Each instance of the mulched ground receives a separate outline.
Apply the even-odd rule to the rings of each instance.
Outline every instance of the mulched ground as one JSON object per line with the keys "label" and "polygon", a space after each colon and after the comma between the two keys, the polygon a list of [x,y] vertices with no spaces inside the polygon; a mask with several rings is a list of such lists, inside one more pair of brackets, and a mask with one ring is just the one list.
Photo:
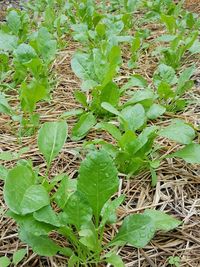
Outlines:
{"label": "mulched ground", "polygon": [[[169,256],[179,256],[181,260],[181,267],[185,266],[200,267],[200,166],[186,164],[182,161],[177,159],[166,159],[162,164],[158,171],[158,182],[156,188],[152,188],[150,184],[150,172],[142,172],[133,179],[127,180],[121,175],[121,187],[118,194],[126,194],[126,201],[118,211],[119,222],[125,216],[129,214],[142,211],[147,208],[157,208],[174,215],[184,222],[176,231],[165,233],[159,232],[149,245],[143,249],[137,249],[127,246],[121,248],[119,252],[126,263],[127,267],[161,267],[169,266],[168,261]],[[38,111],[41,115],[41,123],[48,121],[54,121],[64,112],[70,109],[79,107],[73,96],[73,91],[80,87],[80,82],[73,73],[70,66],[70,61],[73,54],[77,48],[77,44],[68,39],[68,45],[65,51],[60,52],[54,64],[54,71],[57,76],[57,83],[54,90],[51,103],[43,103],[38,106]],[[18,126],[10,121],[7,116],[1,115],[0,120],[0,150],[18,151],[21,148],[27,146],[31,149],[20,158],[32,159],[35,166],[39,166],[42,174],[45,170],[45,166],[39,153],[37,146],[37,135],[23,138],[21,145],[15,134]],[[0,223],[1,227],[0,232],[0,256],[6,255],[11,256],[18,248],[27,247],[19,241],[17,234],[15,222],[5,216],[6,208],[2,195],[3,182],[0,182],[0,210],[1,216]],[[54,162],[51,171],[52,176],[61,172],[66,172],[72,177],[76,177],[77,169],[82,159],[80,155],[74,152],[82,146],[82,141],[76,143],[68,140],[62,152]],[[198,67],[193,78],[196,82],[196,86],[185,96],[197,101],[192,104],[182,113],[176,115],[177,118],[181,118],[197,126],[200,125],[200,85],[198,81],[200,80],[200,61],[197,57],[193,58],[185,57],[185,64],[190,65],[195,61]],[[23,267],[62,267],[66,266],[66,258],[59,256],[48,258],[36,256],[30,249],[23,263],[18,266]],[[156,65],[155,59],[145,54],[140,61],[141,74],[150,82]],[[165,146],[167,150],[162,153],[169,153],[176,149],[177,145],[164,139],[160,139],[156,142]],[[124,67],[121,71],[119,82],[123,84],[131,72]],[[117,225],[107,228],[105,236],[105,241],[116,231]],[[158,125],[165,125],[169,123],[171,116],[165,116],[162,121],[157,122]],[[148,25],[148,27],[153,27],[156,37],[160,29],[155,25]],[[91,132],[86,139],[92,139],[97,136],[97,132]],[[104,133],[100,136],[108,140],[113,141],[111,137]],[[68,121],[70,130],[74,122],[74,118]],[[17,101],[14,95],[11,104],[16,105]],[[14,165],[15,161],[5,163],[10,167]]]}

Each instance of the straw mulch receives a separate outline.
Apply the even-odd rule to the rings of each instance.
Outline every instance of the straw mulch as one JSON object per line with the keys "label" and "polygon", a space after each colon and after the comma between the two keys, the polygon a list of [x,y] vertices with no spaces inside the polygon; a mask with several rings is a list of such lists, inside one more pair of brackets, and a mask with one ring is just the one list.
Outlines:
{"label": "straw mulch", "polygon": [[[137,249],[127,246],[120,248],[119,254],[123,257],[127,267],[162,267],[169,266],[168,261],[169,256],[179,256],[181,260],[181,267],[200,267],[200,166],[189,165],[178,159],[170,159],[163,161],[157,173],[159,180],[155,189],[150,186],[150,172],[144,172],[129,180],[121,176],[121,186],[118,193],[126,195],[126,201],[118,210],[119,223],[123,217],[132,213],[141,212],[147,208],[157,208],[175,216],[184,222],[177,230],[165,233],[160,231],[148,246],[143,249]],[[77,44],[68,39],[68,45],[65,51],[60,52],[54,64],[54,74],[56,74],[56,83],[52,95],[52,102],[39,104],[37,110],[41,115],[41,123],[48,121],[54,121],[64,112],[73,108],[79,107],[75,101],[73,95],[73,91],[80,87],[80,82],[73,73],[70,66],[70,61],[73,54],[77,48]],[[25,154],[23,154],[21,158],[33,160],[34,166],[39,166],[42,175],[45,170],[45,165],[37,147],[37,134],[30,137],[23,137],[21,145],[15,133],[19,126],[11,121],[7,116],[1,115],[0,120],[0,151],[10,151],[15,152],[24,147],[29,146],[29,151]],[[1,208],[0,231],[0,256],[11,256],[17,249],[27,247],[19,241],[15,223],[4,215],[7,209],[3,200],[3,182],[0,182],[0,204]],[[80,147],[81,150],[82,141],[75,143],[68,139],[62,152],[54,162],[51,171],[51,176],[64,172],[68,173],[71,178],[76,177],[78,167],[83,157],[77,152]],[[193,78],[196,86],[185,97],[195,100],[185,111],[175,116],[194,124],[196,126],[200,126],[200,60],[186,57],[185,64],[189,65],[195,61],[198,67]],[[23,267],[62,267],[66,266],[66,259],[59,255],[51,258],[39,257],[29,249],[28,254],[24,261],[18,266]],[[155,59],[148,55],[143,55],[140,61],[140,69],[147,80],[151,81],[153,71],[156,66]],[[163,153],[169,153],[177,149],[177,145],[164,139],[160,139],[157,141],[160,145],[164,145],[166,149]],[[106,230],[105,240],[109,240],[112,235],[116,232],[118,225],[114,225]],[[121,75],[118,82],[122,84],[131,73],[124,67],[121,71]],[[158,125],[167,125],[172,117],[168,116],[164,116],[162,121],[157,122]],[[107,133],[98,133],[98,136],[106,139],[112,142],[112,138]],[[97,132],[91,132],[86,139],[92,139],[97,137]],[[15,96],[11,96],[11,103],[14,107],[18,102]],[[15,165],[15,161],[3,163],[9,168]],[[75,121],[69,118],[68,122],[70,130]],[[155,37],[159,30],[155,26]],[[57,241],[64,244],[65,240],[59,240]]]}

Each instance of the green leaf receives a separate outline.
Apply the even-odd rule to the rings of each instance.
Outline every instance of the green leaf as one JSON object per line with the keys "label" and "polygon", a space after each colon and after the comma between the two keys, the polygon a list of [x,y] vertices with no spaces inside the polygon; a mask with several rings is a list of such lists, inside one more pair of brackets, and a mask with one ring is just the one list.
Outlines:
{"label": "green leaf", "polygon": [[25,249],[21,249],[17,251],[13,254],[13,264],[17,265],[20,261],[21,262],[27,253],[27,250]]}
{"label": "green leaf", "polygon": [[195,137],[196,134],[195,133],[194,129],[190,126],[182,121],[178,120],[179,121],[176,121],[170,125],[161,130],[159,133],[160,136],[165,137],[174,141],[181,144],[190,144]]}
{"label": "green leaf", "polygon": [[54,198],[57,205],[62,209],[63,209],[67,202],[71,194],[75,191],[76,191],[76,180],[74,179],[69,179],[69,177],[65,175],[62,180],[56,192],[53,197]]}
{"label": "green leaf", "polygon": [[68,118],[73,117],[79,115],[80,115],[85,111],[82,109],[71,109],[71,110],[64,112],[61,116],[61,118]]}
{"label": "green leaf", "polygon": [[38,221],[53,225],[57,227],[60,227],[60,223],[58,218],[56,214],[53,210],[51,206],[49,204],[48,206],[41,208],[43,209],[37,210],[38,211],[34,212],[33,217]]}
{"label": "green leaf", "polygon": [[101,104],[101,107],[113,114],[119,116],[121,116],[121,113],[114,107],[110,103],[104,102]]}
{"label": "green leaf", "polygon": [[8,103],[8,102],[4,94],[2,93],[0,93],[0,113],[3,113],[8,115],[12,115],[13,113],[12,109]]}
{"label": "green leaf", "polygon": [[42,100],[46,98],[48,93],[46,86],[46,85],[41,82],[40,81],[40,80],[33,79],[28,85],[25,81],[21,84],[21,93],[20,97],[21,99],[21,103],[23,110],[27,111],[27,110],[32,113],[34,111],[37,102]]}
{"label": "green leaf", "polygon": [[24,194],[20,204],[20,208],[21,214],[26,214],[31,213],[40,209],[45,206],[49,205],[50,202],[48,194],[45,188],[41,185],[33,185],[28,188],[27,189]]}
{"label": "green leaf", "polygon": [[18,39],[16,36],[5,33],[2,31],[0,31],[0,52],[1,50],[6,51],[12,51],[17,47]]}
{"label": "green leaf", "polygon": [[135,103],[141,102],[146,100],[150,100],[151,101],[147,101],[151,103],[156,97],[153,91],[151,90],[139,90],[134,92],[133,97],[129,98],[131,99],[129,100],[124,104],[126,105],[137,104]]}
{"label": "green leaf", "polygon": [[111,82],[110,82],[104,86],[101,91],[100,100],[101,103],[105,102],[109,103],[114,106],[118,105],[119,99],[120,94],[118,86],[115,83]]}
{"label": "green leaf", "polygon": [[122,86],[121,91],[121,93],[133,87],[146,88],[148,85],[147,81],[140,75],[136,74],[135,75],[134,74],[126,84]]}
{"label": "green leaf", "polygon": [[33,47],[27,44],[23,43],[24,44],[20,44],[14,52],[14,54],[16,58],[19,62],[23,64],[24,63],[26,63],[37,57],[37,55]]}
{"label": "green leaf", "polygon": [[158,104],[156,104],[154,103],[147,112],[147,116],[148,118],[153,120],[156,119],[165,113],[166,109],[166,108]]}
{"label": "green leaf", "polygon": [[181,223],[180,221],[165,213],[160,211],[147,209],[146,211],[145,209],[144,215],[146,215],[150,217],[155,224],[156,230],[169,231],[173,229],[178,227]]}
{"label": "green leaf", "polygon": [[80,230],[81,226],[89,222],[92,218],[92,210],[87,202],[84,198],[79,192],[75,192],[75,193],[71,195],[68,201],[63,210],[62,218],[65,220],[66,224],[72,224],[76,226],[77,230]]}
{"label": "green leaf", "polygon": [[35,176],[34,178],[33,174],[29,168],[24,166],[17,166],[10,170],[9,172],[5,182],[4,191],[4,198],[7,205],[12,211],[18,214],[21,214],[21,205],[22,201],[27,189],[33,185],[35,181]]}
{"label": "green leaf", "polygon": [[128,243],[129,244],[137,248],[141,248],[146,246],[153,237],[155,233],[156,229],[154,223],[150,217],[142,214],[133,214],[135,215],[130,215],[125,218],[121,227],[119,230],[118,234],[116,236],[110,244],[113,245],[119,245]]}
{"label": "green leaf", "polygon": [[37,43],[37,47],[44,61],[48,63],[52,61],[55,57],[57,49],[57,44],[56,40],[54,40],[53,41],[52,36],[49,32],[47,28],[43,27],[41,27],[38,32],[37,35],[36,41]]}
{"label": "green leaf", "polygon": [[122,259],[119,255],[115,254],[113,254],[108,257],[106,257],[106,262],[110,264],[112,264],[112,266],[117,267],[125,267],[125,265],[122,260]]}
{"label": "green leaf", "polygon": [[96,234],[96,230],[94,225],[91,220],[90,222],[83,226],[81,230],[80,232],[79,230],[79,234],[80,238],[79,241],[92,251],[96,252],[98,247],[99,247],[99,242],[98,238]]}
{"label": "green leaf", "polygon": [[143,126],[146,121],[145,111],[142,105],[141,104],[137,104],[133,106],[129,106],[125,108],[121,111],[121,115],[123,119],[127,122],[128,129],[135,131],[139,129],[139,128]]}
{"label": "green leaf", "polygon": [[161,82],[158,87],[158,94],[161,99],[163,99],[168,100],[169,98],[173,98],[175,94],[174,93],[169,84],[165,82]]}
{"label": "green leaf", "polygon": [[19,16],[17,11],[13,10],[11,10],[8,14],[6,20],[7,18],[7,24],[10,29],[12,32],[13,33],[17,35],[21,27],[21,21],[20,16]]}
{"label": "green leaf", "polygon": [[27,243],[32,248],[34,252],[41,256],[45,256],[50,257],[56,255],[56,254],[59,250],[60,249],[58,245],[55,243],[49,238],[45,236],[36,236],[29,232],[21,231],[19,236],[22,241],[23,242]]}
{"label": "green leaf", "polygon": [[67,136],[68,126],[67,128],[67,123],[63,121],[57,122],[47,122],[43,124],[43,125],[39,131],[38,140],[38,146],[40,151],[43,155],[47,162],[47,164],[49,167],[54,158],[58,155],[65,143]]}
{"label": "green leaf", "polygon": [[77,101],[81,104],[82,104],[83,107],[87,107],[88,106],[87,103],[87,99],[86,94],[85,94],[82,92],[78,90],[77,89],[74,93],[74,96]]}
{"label": "green leaf", "polygon": [[0,257],[0,266],[3,267],[8,267],[9,266],[11,262],[9,258],[5,256],[4,257]]}
{"label": "green leaf", "polygon": [[7,168],[0,164],[0,180],[5,180],[7,178],[8,172],[9,172]]}
{"label": "green leaf", "polygon": [[85,137],[92,127],[96,124],[96,120],[95,116],[91,113],[86,113],[82,115],[81,116],[78,121],[74,126],[72,130],[72,140],[75,141],[81,140],[81,139]]}
{"label": "green leaf", "polygon": [[117,174],[117,170],[111,158],[105,151],[101,150],[102,151],[97,151],[91,152],[81,164],[80,168],[79,173],[77,188],[86,198],[93,210],[94,216],[95,214],[96,224],[99,220],[99,216],[102,209],[107,200],[116,192],[119,184],[119,180]]}
{"label": "green leaf", "polygon": [[197,144],[193,143],[186,146],[182,149],[170,155],[170,157],[177,157],[182,159],[189,163],[196,164],[200,164],[200,144]]}
{"label": "green leaf", "polygon": [[77,262],[79,265],[79,259],[76,255],[72,255],[69,260],[68,263],[68,267],[73,267],[77,265]]}
{"label": "green leaf", "polygon": [[110,134],[117,140],[119,140],[121,137],[121,133],[119,129],[114,125],[111,123],[105,122],[101,122],[99,123],[94,127],[97,129],[105,130],[106,131]]}
{"label": "green leaf", "polygon": [[122,195],[121,196],[111,201],[109,199],[104,206],[101,212],[102,219],[101,222],[100,227],[103,227],[108,221],[111,222],[111,219],[115,219],[116,215],[116,209],[120,206],[123,201],[124,201],[125,197],[126,196]]}

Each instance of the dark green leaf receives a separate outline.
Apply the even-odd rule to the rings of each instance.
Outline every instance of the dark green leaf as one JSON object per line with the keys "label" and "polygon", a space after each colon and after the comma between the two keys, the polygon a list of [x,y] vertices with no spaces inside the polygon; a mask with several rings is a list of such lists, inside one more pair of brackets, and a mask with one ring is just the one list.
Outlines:
{"label": "dark green leaf", "polygon": [[119,181],[116,168],[113,163],[112,159],[110,157],[106,152],[102,150],[103,151],[95,151],[90,153],[82,163],[80,167],[77,187],[80,192],[84,195],[92,208],[95,216],[96,222],[98,222],[100,213],[103,207],[106,202],[116,191],[118,187]]}

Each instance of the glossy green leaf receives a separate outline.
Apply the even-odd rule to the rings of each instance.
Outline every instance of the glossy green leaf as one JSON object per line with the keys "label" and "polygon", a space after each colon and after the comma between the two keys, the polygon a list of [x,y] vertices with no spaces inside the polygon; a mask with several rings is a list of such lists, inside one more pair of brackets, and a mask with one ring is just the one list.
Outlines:
{"label": "glossy green leaf", "polygon": [[13,255],[13,264],[17,265],[20,261],[21,262],[27,253],[27,249],[19,249],[21,250],[17,250]]}
{"label": "glossy green leaf", "polygon": [[98,222],[100,213],[103,207],[106,202],[117,190],[119,184],[119,180],[117,174],[117,170],[111,158],[106,152],[102,150],[103,151],[97,151],[91,152],[81,164],[79,172],[78,182],[77,186],[78,190],[84,195],[92,208],[95,216],[96,222]]}
{"label": "glossy green leaf", "polygon": [[53,160],[59,153],[64,145],[67,137],[67,132],[68,130],[67,123],[63,121],[59,121],[55,122],[47,122],[43,124],[43,125],[39,131],[38,140],[38,146],[40,151],[43,155],[47,162],[48,167],[49,166]]}
{"label": "glossy green leaf", "polygon": [[154,210],[147,209],[149,210],[145,210],[144,215],[146,215],[150,217],[155,224],[156,230],[169,231],[173,229],[178,227],[180,224],[182,222],[165,213],[160,211]]}
{"label": "glossy green leaf", "polygon": [[66,222],[66,224],[70,224],[75,225],[78,230],[80,230],[81,226],[87,223],[91,220],[92,216],[92,209],[84,198],[79,192],[75,192],[75,193],[71,195],[64,208],[62,216],[63,218]]}
{"label": "glossy green leaf", "polygon": [[81,116],[78,121],[75,125],[72,130],[72,140],[75,141],[81,140],[81,139],[85,137],[92,127],[96,124],[96,120],[95,116],[91,113],[86,113],[82,115]]}
{"label": "glossy green leaf", "polygon": [[197,144],[193,143],[186,146],[182,149],[181,149],[174,153],[169,156],[172,157],[177,157],[182,159],[189,163],[196,164],[200,164],[200,144]]}
{"label": "glossy green leaf", "polygon": [[177,142],[177,143],[184,144],[190,144],[195,137],[196,134],[195,133],[194,129],[190,126],[182,121],[177,121],[162,129],[159,133],[159,135],[167,138]]}
{"label": "glossy green leaf", "polygon": [[155,233],[156,229],[154,223],[150,217],[142,214],[133,214],[135,215],[130,215],[125,218],[122,225],[113,241],[111,241],[111,245],[127,244],[127,243],[137,248],[141,248],[146,246],[153,237]]}

